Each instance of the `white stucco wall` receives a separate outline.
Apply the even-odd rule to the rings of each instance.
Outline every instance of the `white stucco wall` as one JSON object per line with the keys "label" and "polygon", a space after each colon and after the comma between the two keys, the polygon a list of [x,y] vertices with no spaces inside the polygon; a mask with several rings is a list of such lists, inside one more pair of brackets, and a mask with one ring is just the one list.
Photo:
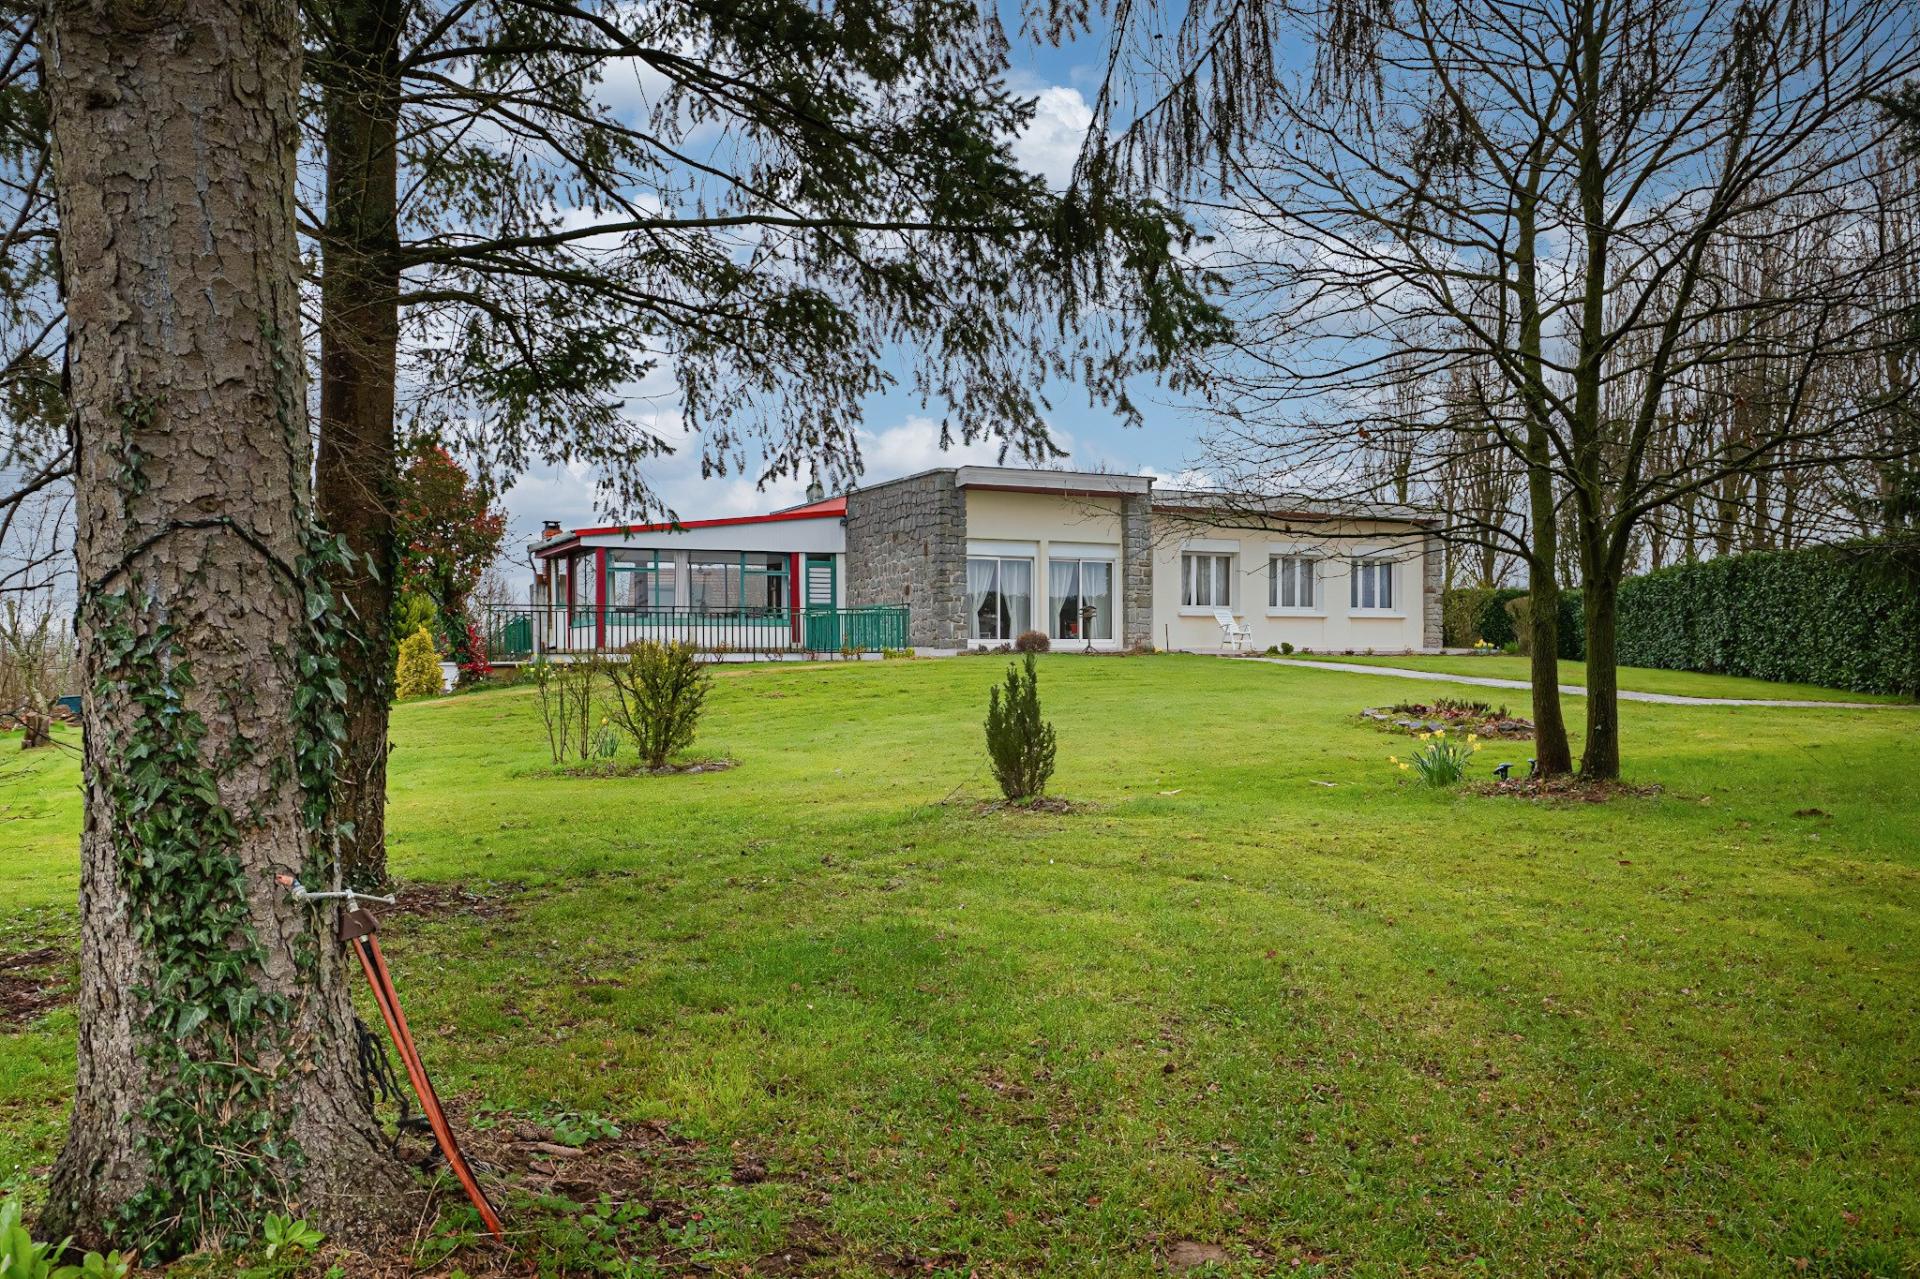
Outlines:
{"label": "white stucco wall", "polygon": [[[1056,556],[1110,560],[1114,563],[1113,601],[1116,614],[1112,639],[1093,641],[1094,648],[1114,648],[1120,646],[1122,627],[1118,617],[1123,587],[1121,498],[1117,496],[1005,491],[970,487],[965,493],[969,555],[999,555],[1034,560],[1033,628],[1050,634],[1051,601],[1048,596],[1048,561]],[[1076,646],[1079,641],[1059,641]]]}
{"label": "white stucco wall", "polygon": [[[1154,644],[1163,648],[1215,651],[1222,646],[1222,633],[1212,607],[1191,608],[1183,604],[1182,556],[1190,551],[1233,555],[1231,612],[1252,631],[1251,650],[1287,643],[1317,651],[1394,652],[1422,648],[1424,630],[1424,559],[1429,546],[1411,526],[1382,523],[1354,523],[1343,527],[1342,535],[1261,531],[1163,520],[1156,512],[1154,556]],[[1313,557],[1316,568],[1314,607],[1306,610],[1286,610],[1269,605],[1269,560],[1288,553]],[[1378,556],[1392,561],[1394,607],[1369,611],[1355,610],[1350,603],[1349,559],[1357,555]]]}

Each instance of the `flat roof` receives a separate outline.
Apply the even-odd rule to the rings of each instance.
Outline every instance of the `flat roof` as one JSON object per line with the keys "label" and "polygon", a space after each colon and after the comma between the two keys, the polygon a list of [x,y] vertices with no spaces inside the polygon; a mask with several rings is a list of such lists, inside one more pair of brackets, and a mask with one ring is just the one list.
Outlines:
{"label": "flat roof", "polygon": [[961,466],[954,469],[956,487],[1081,494],[1144,494],[1150,492],[1153,482],[1152,477],[1100,472],[1007,467]]}
{"label": "flat roof", "polygon": [[537,554],[545,554],[585,537],[652,533],[818,519],[838,519],[845,515],[846,500],[844,495],[764,514],[681,521],[662,521],[579,528],[530,542],[529,549]]}
{"label": "flat roof", "polygon": [[1189,489],[1156,491],[1152,500],[1155,510],[1303,519],[1319,522],[1334,520],[1376,520],[1422,525],[1440,523],[1437,513],[1406,505],[1345,499],[1318,498],[1298,493],[1250,494],[1221,490]]}

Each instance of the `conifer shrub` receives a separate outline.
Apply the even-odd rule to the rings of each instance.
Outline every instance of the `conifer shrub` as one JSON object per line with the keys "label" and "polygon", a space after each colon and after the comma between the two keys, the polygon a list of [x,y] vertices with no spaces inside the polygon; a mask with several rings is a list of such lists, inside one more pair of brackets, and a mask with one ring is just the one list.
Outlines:
{"label": "conifer shrub", "polygon": [[396,662],[395,695],[400,699],[438,695],[444,686],[434,639],[424,625],[401,641]]}
{"label": "conifer shrub", "polygon": [[985,728],[988,750],[994,774],[1004,796],[1009,802],[1027,802],[1042,797],[1055,764],[1056,738],[1052,724],[1042,721],[1037,689],[1037,659],[1030,651],[1021,665],[1009,665],[1004,688],[991,689]]}

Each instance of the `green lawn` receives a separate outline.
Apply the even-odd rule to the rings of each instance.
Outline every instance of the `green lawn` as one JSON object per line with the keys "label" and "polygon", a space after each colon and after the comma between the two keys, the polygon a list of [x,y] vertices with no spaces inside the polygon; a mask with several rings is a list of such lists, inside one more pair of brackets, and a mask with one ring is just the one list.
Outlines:
{"label": "green lawn", "polygon": [[[1055,790],[1083,806],[1067,814],[989,812],[979,723],[998,659],[722,669],[698,750],[738,760],[732,772],[582,781],[551,776],[527,694],[511,689],[406,706],[395,717],[393,860],[402,877],[503,894],[506,916],[393,921],[382,935],[441,1091],[527,1111],[558,1105],[633,1123],[658,1119],[698,1145],[648,1193],[682,1208],[628,1228],[621,1247],[731,1275],[803,1238],[817,1274],[1151,1275],[1179,1240],[1223,1247],[1215,1274],[1912,1274],[1920,1264],[1920,840],[1911,746],[1920,712],[1623,706],[1628,773],[1664,793],[1602,805],[1548,805],[1414,789],[1385,760],[1406,745],[1356,720],[1384,682],[1364,676],[1200,657],[1042,660],[1042,696],[1062,742]],[[0,949],[72,937],[78,773],[66,754],[0,782]],[[34,1195],[62,1126],[74,1025],[63,1009],[0,1041],[0,1177]],[[765,1162],[766,1179],[729,1175],[746,1156]]]}
{"label": "green lawn", "polygon": [[[1618,672],[1619,687],[1624,690],[1712,698],[1751,698],[1851,702],[1904,702],[1901,698],[1800,684],[1778,683],[1743,677],[1623,666]],[[1511,655],[1345,655],[1332,653],[1296,654],[1291,656],[1301,660],[1382,666],[1479,677],[1524,680],[1530,679],[1530,658]],[[1587,675],[1583,661],[1559,661],[1559,683],[1584,687]]]}

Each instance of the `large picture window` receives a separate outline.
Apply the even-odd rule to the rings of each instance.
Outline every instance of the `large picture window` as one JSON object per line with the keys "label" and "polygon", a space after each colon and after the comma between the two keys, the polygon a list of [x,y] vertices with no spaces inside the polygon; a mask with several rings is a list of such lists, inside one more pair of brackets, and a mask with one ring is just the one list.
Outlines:
{"label": "large picture window", "polygon": [[760,614],[783,611],[788,601],[788,557],[777,553],[698,553],[688,564],[688,606],[695,612]]}
{"label": "large picture window", "polygon": [[675,565],[673,559],[660,557],[656,550],[614,550],[608,556],[608,600],[615,610],[633,610],[671,608],[675,602]]}
{"label": "large picture window", "polygon": [[1190,608],[1232,608],[1233,555],[1228,554],[1188,552],[1182,555],[1182,606]]}
{"label": "large picture window", "polygon": [[1298,555],[1272,556],[1269,561],[1269,607],[1274,609],[1306,611],[1314,610],[1316,602],[1316,563],[1313,557]]}
{"label": "large picture window", "polygon": [[967,579],[970,639],[1009,641],[1032,627],[1032,584],[1033,560],[1024,558],[968,558]]}
{"label": "large picture window", "polygon": [[1051,559],[1049,563],[1048,599],[1052,638],[1074,640],[1112,640],[1114,632],[1113,605],[1113,562],[1109,560],[1074,559]]}
{"label": "large picture window", "polygon": [[1392,560],[1357,558],[1351,561],[1350,575],[1351,609],[1358,611],[1385,611],[1394,609]]}

